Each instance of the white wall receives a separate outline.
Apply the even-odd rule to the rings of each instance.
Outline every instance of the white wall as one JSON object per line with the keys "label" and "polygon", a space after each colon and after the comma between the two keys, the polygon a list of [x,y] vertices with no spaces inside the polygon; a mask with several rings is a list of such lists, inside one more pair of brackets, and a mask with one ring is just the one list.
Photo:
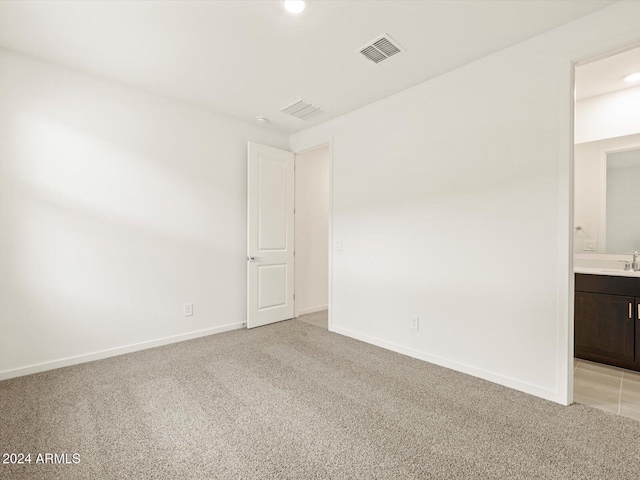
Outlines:
{"label": "white wall", "polygon": [[[342,240],[343,251],[333,251],[332,330],[562,403],[570,401],[570,369],[572,328],[570,223],[571,171],[571,61],[640,38],[640,2],[623,2],[463,67],[354,112],[291,136],[291,148],[296,150],[333,136],[333,240]],[[420,330],[409,329],[409,314],[420,315]]]}
{"label": "white wall", "polygon": [[574,224],[582,229],[575,230],[574,243],[574,253],[580,253],[589,252],[584,249],[585,242],[595,242],[596,252],[601,252],[601,246],[599,240],[600,225],[599,220],[599,210],[600,168],[601,142],[597,141],[576,145],[574,149]]}
{"label": "white wall", "polygon": [[[0,49],[0,379],[137,348],[120,348],[145,342],[149,345],[238,327],[246,320],[246,142],[250,140],[286,148],[287,137],[188,105],[6,51]],[[185,318],[182,312],[183,304],[194,303],[194,316]]]}
{"label": "white wall", "polygon": [[582,143],[634,134],[640,132],[640,86],[638,86],[586,99],[576,102],[575,137],[575,143]]}
{"label": "white wall", "polygon": [[596,253],[605,253],[603,246],[603,241],[606,233],[600,219],[601,215],[600,209],[607,203],[601,200],[601,187],[604,180],[603,176],[604,172],[602,163],[605,152],[618,149],[625,148],[630,145],[640,145],[640,134],[636,134],[579,144],[575,146],[574,155],[575,160],[574,171],[575,178],[574,191],[574,223],[583,229],[575,231],[574,248],[574,253],[592,253],[584,249],[584,241],[596,241]]}
{"label": "white wall", "polygon": [[295,238],[296,250],[295,273],[296,311],[298,316],[327,309],[328,300],[328,218],[329,182],[329,147],[326,146],[296,155]]}

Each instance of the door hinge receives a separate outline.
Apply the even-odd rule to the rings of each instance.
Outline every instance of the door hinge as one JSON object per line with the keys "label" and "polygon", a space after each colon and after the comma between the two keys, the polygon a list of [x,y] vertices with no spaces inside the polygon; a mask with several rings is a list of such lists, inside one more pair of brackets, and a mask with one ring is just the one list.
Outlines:
{"label": "door hinge", "polygon": [[295,300],[295,292],[293,295],[293,299]]}

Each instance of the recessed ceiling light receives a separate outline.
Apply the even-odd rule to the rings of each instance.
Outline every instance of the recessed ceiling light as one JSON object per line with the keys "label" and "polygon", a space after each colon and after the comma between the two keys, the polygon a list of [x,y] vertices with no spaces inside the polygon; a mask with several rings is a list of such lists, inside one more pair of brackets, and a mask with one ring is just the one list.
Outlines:
{"label": "recessed ceiling light", "polygon": [[623,79],[626,82],[630,83],[639,82],[640,80],[640,72],[635,72],[625,76]]}
{"label": "recessed ceiling light", "polygon": [[303,12],[306,8],[306,2],[303,0],[284,0],[283,5],[286,11],[293,14],[299,14]]}

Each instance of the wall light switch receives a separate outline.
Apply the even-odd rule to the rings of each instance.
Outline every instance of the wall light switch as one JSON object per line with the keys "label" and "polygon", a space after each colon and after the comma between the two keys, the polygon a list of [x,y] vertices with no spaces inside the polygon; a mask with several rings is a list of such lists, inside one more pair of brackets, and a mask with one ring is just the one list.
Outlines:
{"label": "wall light switch", "polygon": [[334,250],[337,251],[342,251],[342,240],[334,240]]}
{"label": "wall light switch", "polygon": [[595,251],[596,249],[596,242],[592,240],[584,240],[583,243],[583,250],[586,251]]}
{"label": "wall light switch", "polygon": [[184,315],[185,317],[194,315],[193,314],[193,304],[185,304],[184,307]]}
{"label": "wall light switch", "polygon": [[410,315],[410,328],[414,330],[418,330],[419,328],[419,316],[414,314]]}

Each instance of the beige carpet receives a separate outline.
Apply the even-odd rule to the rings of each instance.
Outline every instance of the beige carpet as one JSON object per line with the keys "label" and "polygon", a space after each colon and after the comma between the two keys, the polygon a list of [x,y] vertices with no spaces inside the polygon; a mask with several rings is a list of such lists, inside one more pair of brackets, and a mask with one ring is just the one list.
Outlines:
{"label": "beige carpet", "polygon": [[303,322],[291,321],[247,331],[236,331],[26,377],[0,382],[0,452],[80,453],[80,465],[0,465],[0,479],[168,479],[464,479],[640,479],[640,423],[583,406],[564,407],[461,374],[355,341]]}

